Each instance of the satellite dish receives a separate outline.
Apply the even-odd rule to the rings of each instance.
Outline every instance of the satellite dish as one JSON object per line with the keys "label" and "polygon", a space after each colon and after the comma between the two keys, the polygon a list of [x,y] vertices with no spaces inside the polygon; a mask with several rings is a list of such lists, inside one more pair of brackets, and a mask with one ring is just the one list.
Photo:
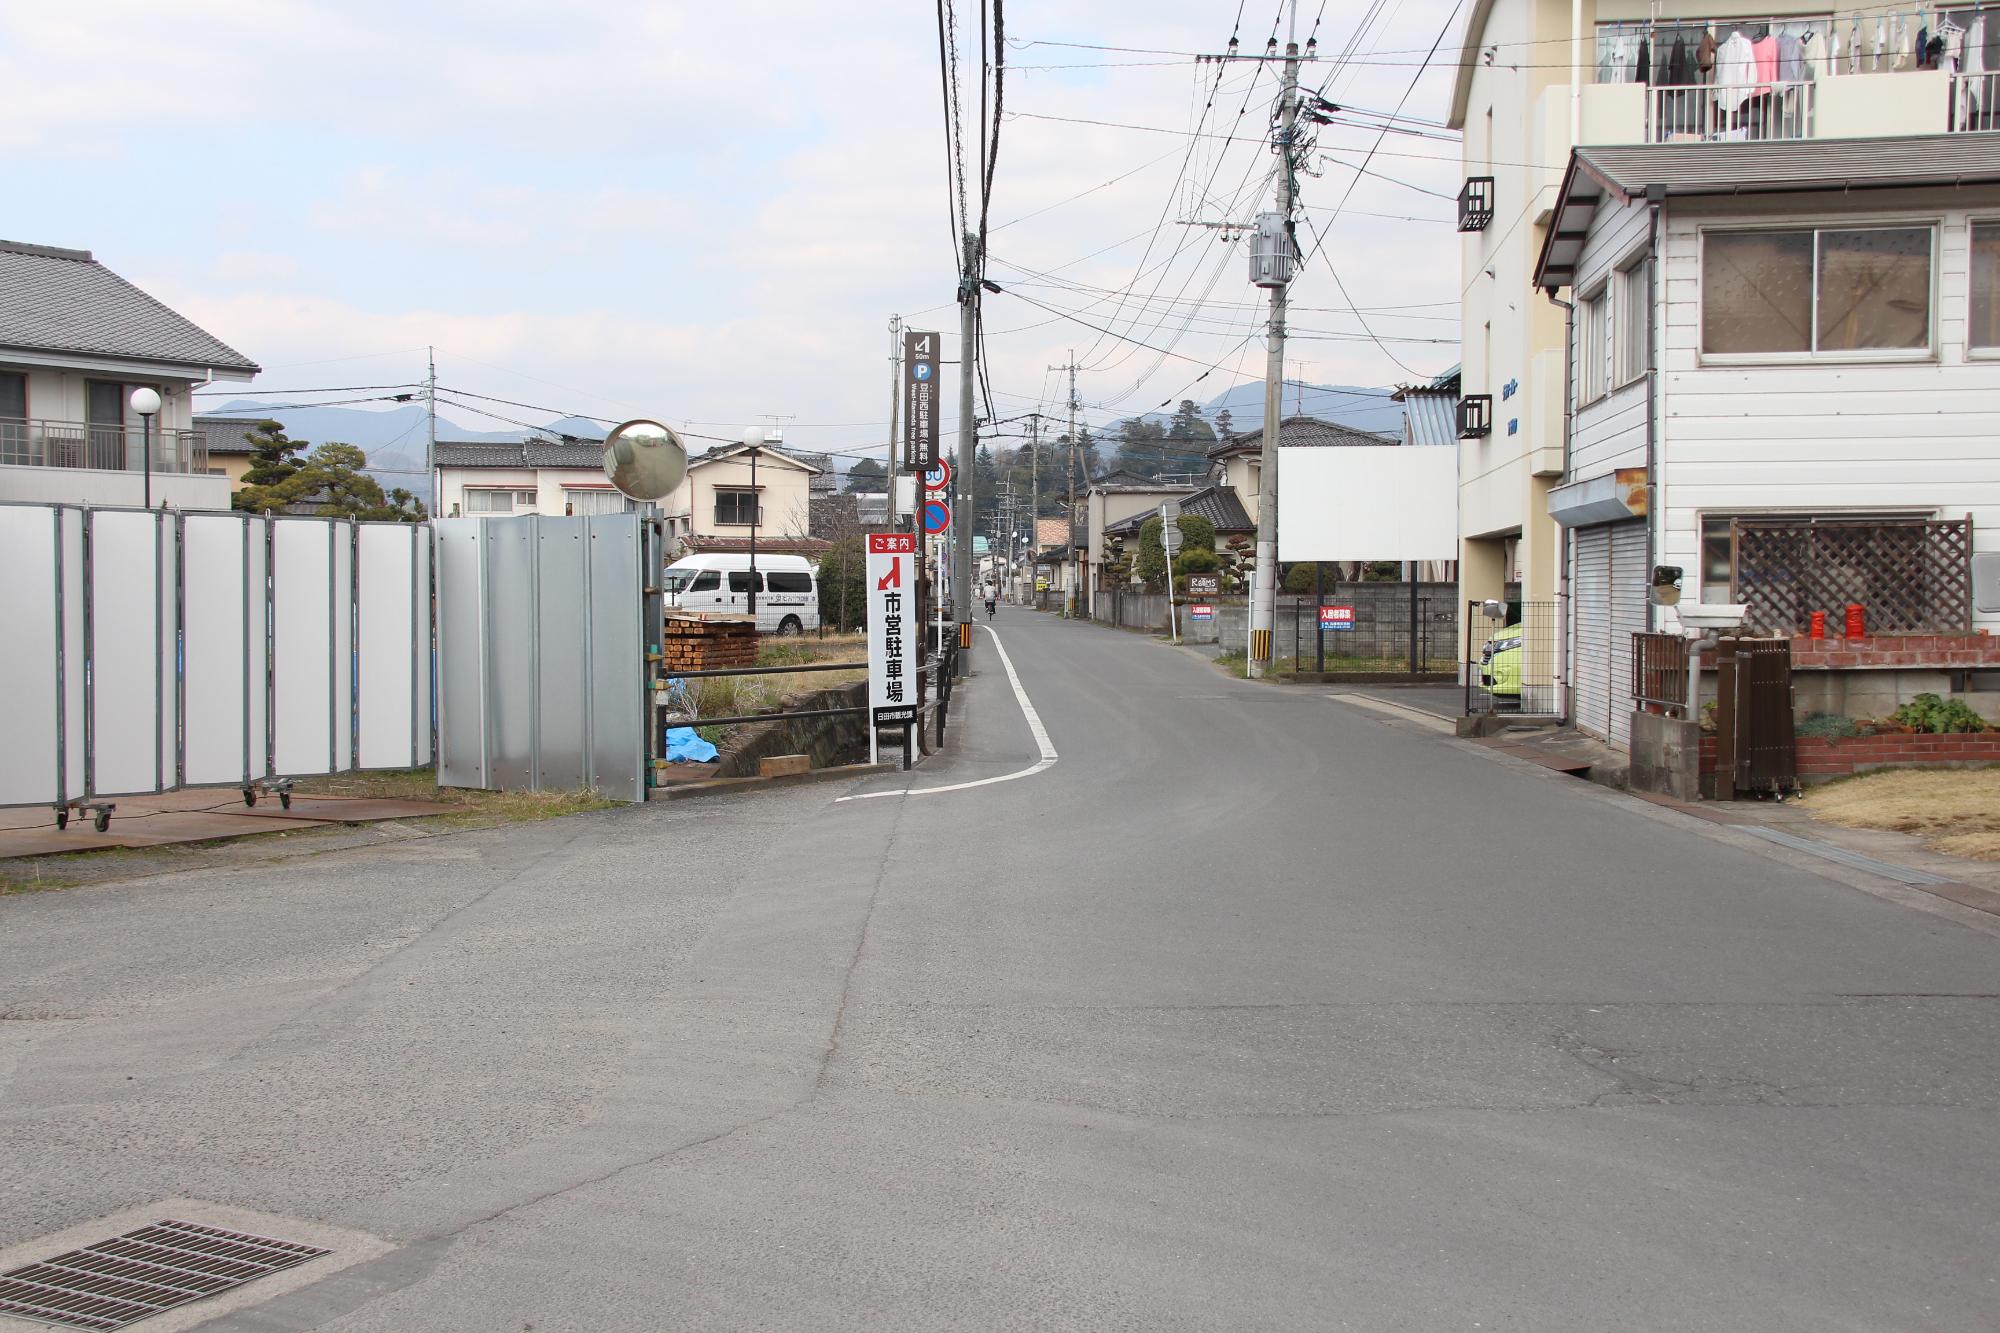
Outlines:
{"label": "satellite dish", "polygon": [[613,485],[629,498],[645,501],[658,500],[674,492],[685,476],[688,462],[686,446],[672,429],[656,421],[642,419],[625,422],[611,431],[604,442],[603,469]]}

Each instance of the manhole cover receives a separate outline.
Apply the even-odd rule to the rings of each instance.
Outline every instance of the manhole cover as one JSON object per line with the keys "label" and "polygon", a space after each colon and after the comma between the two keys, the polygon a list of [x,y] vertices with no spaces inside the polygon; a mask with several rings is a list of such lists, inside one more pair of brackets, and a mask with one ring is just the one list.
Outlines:
{"label": "manhole cover", "polygon": [[229,1290],[329,1253],[321,1248],[179,1221],[167,1220],[0,1274],[0,1312],[63,1328],[94,1330],[118,1330],[160,1312]]}

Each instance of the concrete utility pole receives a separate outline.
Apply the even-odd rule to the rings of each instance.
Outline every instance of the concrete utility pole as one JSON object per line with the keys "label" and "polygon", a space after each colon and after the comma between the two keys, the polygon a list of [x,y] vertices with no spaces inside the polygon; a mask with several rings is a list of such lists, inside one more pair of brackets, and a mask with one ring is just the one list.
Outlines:
{"label": "concrete utility pole", "polygon": [[896,496],[899,454],[898,426],[901,395],[901,361],[902,321],[900,315],[892,315],[890,323],[891,343],[890,362],[892,390],[886,469],[888,495],[887,500],[888,527],[893,532],[898,524],[897,500]]}
{"label": "concrete utility pole", "polygon": [[959,298],[961,308],[960,405],[956,502],[952,516],[955,553],[953,564],[952,591],[959,636],[959,676],[969,675],[972,634],[972,586],[974,551],[974,520],[973,492],[977,445],[974,406],[977,347],[977,327],[981,271],[977,237],[968,232],[964,238],[964,256]]}
{"label": "concrete utility pole", "polygon": [[[1257,523],[1247,674],[1258,678],[1268,673],[1273,654],[1277,576],[1278,471],[1288,284],[1271,285],[1263,434],[1262,438]],[[1277,213],[1285,220],[1285,245],[1290,246],[1291,219],[1296,204],[1294,180],[1294,137],[1298,108],[1297,90],[1299,50],[1296,38],[1297,4],[1292,0],[1275,142],[1279,156]]]}
{"label": "concrete utility pole", "polygon": [[1076,518],[1076,481],[1079,469],[1079,450],[1076,415],[1079,404],[1076,389],[1076,363],[1072,348],[1066,365],[1048,367],[1050,371],[1065,370],[1068,375],[1068,437],[1069,448],[1065,536],[1068,552],[1067,576],[1075,582],[1064,590],[1066,614],[1075,617],[1081,590],[1080,572],[1077,567],[1077,551],[1074,537]]}
{"label": "concrete utility pole", "polygon": [[438,517],[442,501],[441,488],[435,461],[436,431],[436,376],[434,347],[427,347],[428,370],[426,399],[427,405],[427,438],[426,471],[431,483],[430,509],[433,517]]}
{"label": "concrete utility pole", "polygon": [[1028,526],[1028,593],[1032,594],[1038,574],[1039,536],[1039,412],[1030,413],[1031,491]]}

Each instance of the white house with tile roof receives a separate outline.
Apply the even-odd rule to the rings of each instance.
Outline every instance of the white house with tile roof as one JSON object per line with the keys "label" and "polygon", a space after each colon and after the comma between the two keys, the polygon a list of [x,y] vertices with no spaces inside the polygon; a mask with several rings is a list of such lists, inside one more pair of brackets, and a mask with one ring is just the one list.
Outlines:
{"label": "white house with tile roof", "polygon": [[[144,500],[149,461],[153,505],[185,509],[227,509],[230,503],[231,481],[209,463],[205,434],[194,422],[193,389],[211,381],[250,381],[260,369],[249,359],[99,263],[86,251],[0,240],[0,500],[139,506]],[[149,428],[130,405],[133,391],[151,387],[163,401]]]}

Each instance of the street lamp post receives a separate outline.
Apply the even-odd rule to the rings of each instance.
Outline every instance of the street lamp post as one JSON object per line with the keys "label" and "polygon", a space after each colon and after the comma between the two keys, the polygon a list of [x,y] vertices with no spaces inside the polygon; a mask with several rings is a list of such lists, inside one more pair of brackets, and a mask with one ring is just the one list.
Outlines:
{"label": "street lamp post", "polygon": [[151,430],[154,417],[160,409],[162,401],[158,392],[149,387],[139,387],[132,392],[129,401],[131,408],[142,417],[142,455],[144,474],[144,508],[151,509]]}

